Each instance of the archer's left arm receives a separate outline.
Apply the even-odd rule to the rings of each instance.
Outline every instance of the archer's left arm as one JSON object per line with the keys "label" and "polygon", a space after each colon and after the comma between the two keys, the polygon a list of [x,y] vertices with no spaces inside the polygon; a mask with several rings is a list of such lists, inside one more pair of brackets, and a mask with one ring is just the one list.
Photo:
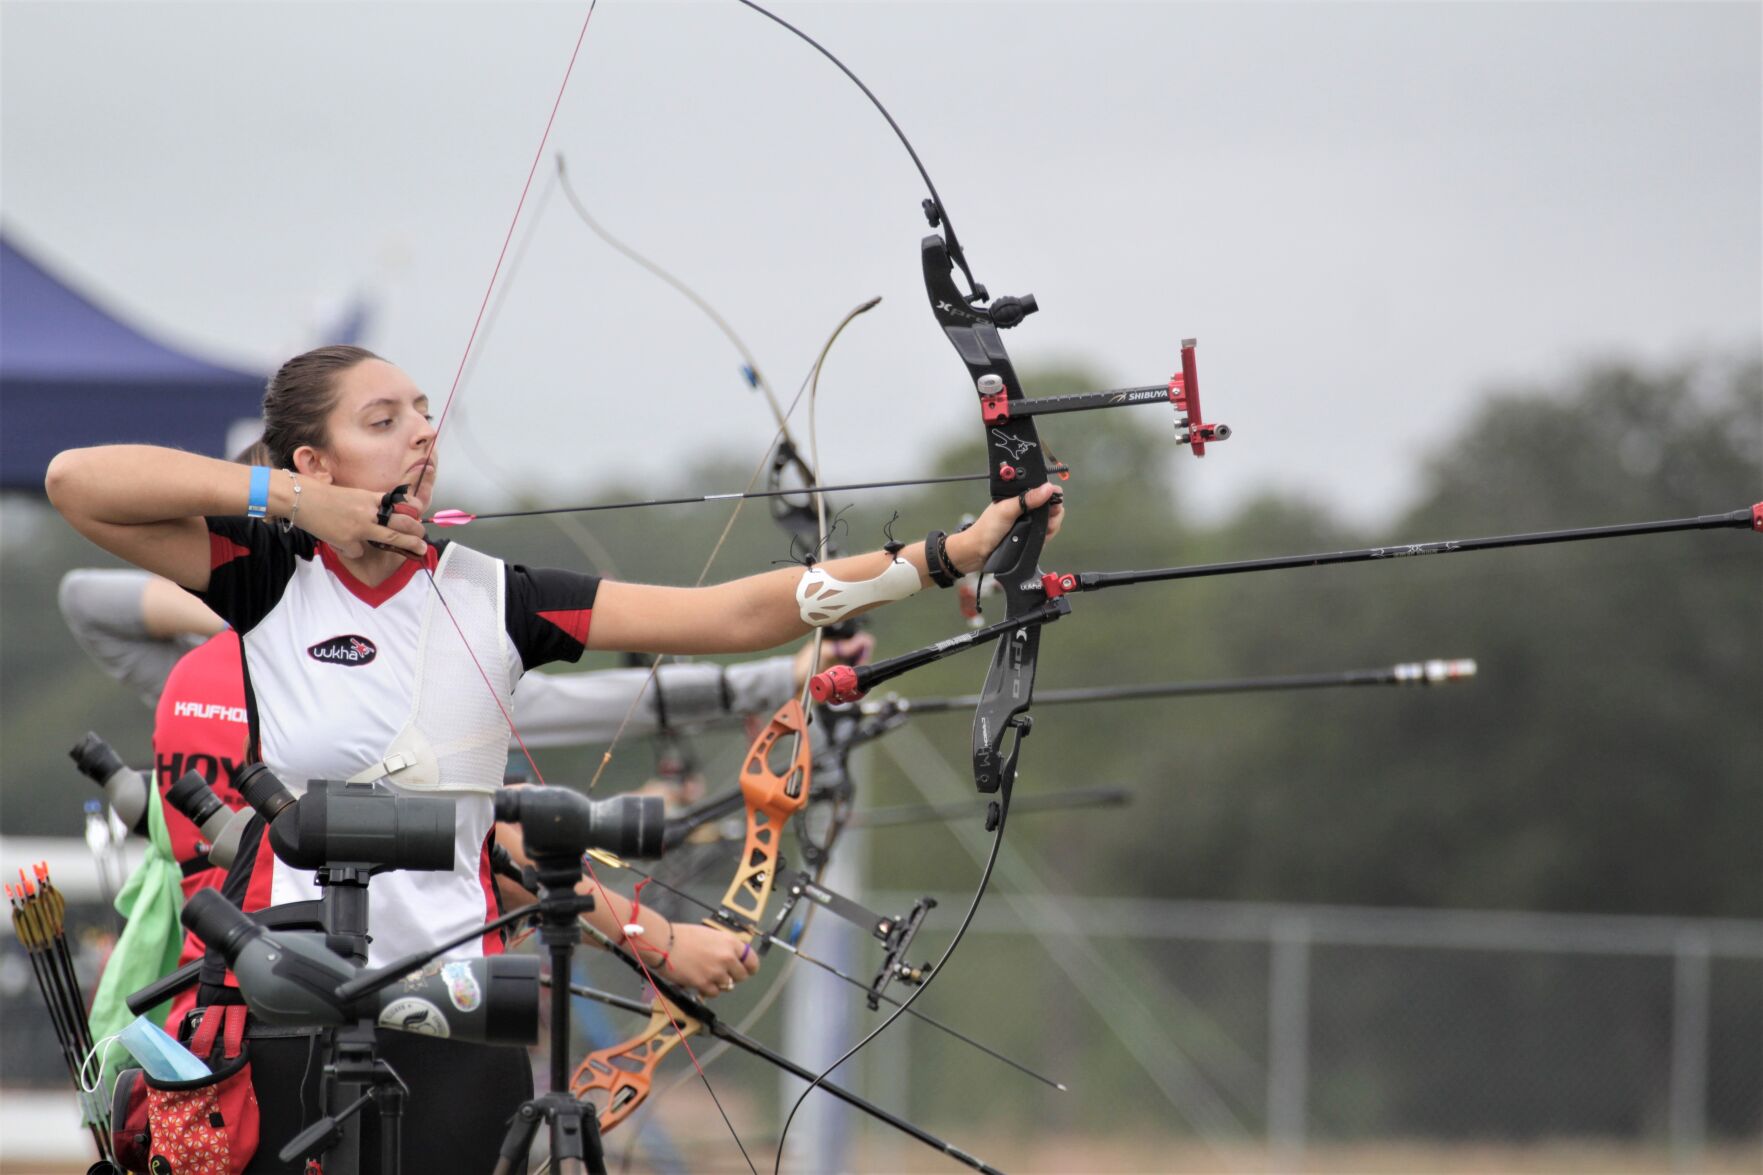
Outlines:
{"label": "archer's left arm", "polygon": [[[792,566],[704,588],[678,588],[604,581],[600,585],[586,647],[595,649],[663,653],[717,653],[756,651],[781,645],[809,631],[797,601],[797,591],[805,570]],[[949,535],[945,553],[959,575],[979,569],[1024,511],[1018,499],[994,502],[968,530]],[[894,558],[882,550],[817,563],[817,568],[834,579],[851,584],[873,580],[888,571]],[[919,588],[931,583],[923,541],[905,546],[898,554],[917,572]],[[1025,495],[1030,509],[1043,506],[1056,490],[1048,483]],[[1062,519],[1063,506],[1054,505],[1049,516],[1048,535],[1056,534]]]}

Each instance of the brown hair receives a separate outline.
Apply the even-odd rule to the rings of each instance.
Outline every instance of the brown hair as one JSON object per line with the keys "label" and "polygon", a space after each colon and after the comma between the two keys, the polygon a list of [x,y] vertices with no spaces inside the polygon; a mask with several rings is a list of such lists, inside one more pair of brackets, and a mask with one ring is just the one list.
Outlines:
{"label": "brown hair", "polygon": [[262,440],[275,467],[292,469],[294,452],[305,445],[322,446],[327,442],[327,418],[336,401],[335,377],[362,361],[381,358],[371,351],[352,345],[330,345],[310,350],[285,362],[268,383],[263,402],[264,432]]}

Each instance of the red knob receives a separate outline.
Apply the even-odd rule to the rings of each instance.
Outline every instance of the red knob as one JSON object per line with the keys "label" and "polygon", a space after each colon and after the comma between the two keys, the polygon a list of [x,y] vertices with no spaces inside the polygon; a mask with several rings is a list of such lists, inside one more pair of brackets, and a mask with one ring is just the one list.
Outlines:
{"label": "red knob", "polygon": [[853,666],[838,665],[814,675],[810,682],[810,692],[815,701],[828,704],[840,704],[854,701],[861,697],[864,691],[859,688],[857,671]]}
{"label": "red knob", "polygon": [[1012,481],[1016,479],[1019,474],[1018,470],[1007,463],[1001,463],[999,469],[999,475],[1002,480],[1007,481]]}

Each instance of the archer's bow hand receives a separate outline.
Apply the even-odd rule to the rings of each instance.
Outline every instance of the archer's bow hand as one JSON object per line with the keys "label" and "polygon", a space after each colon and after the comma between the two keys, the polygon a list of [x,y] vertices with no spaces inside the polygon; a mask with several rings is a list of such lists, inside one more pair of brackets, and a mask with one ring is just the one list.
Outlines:
{"label": "archer's bow hand", "polygon": [[760,962],[759,953],[740,938],[720,928],[676,921],[673,932],[673,945],[668,949],[665,975],[701,998],[713,998],[728,991],[757,972]]}
{"label": "archer's bow hand", "polygon": [[[1044,506],[1059,493],[1051,483],[1046,483],[1018,498],[1010,498],[993,502],[968,529],[949,536],[946,548],[958,572],[964,574],[981,569],[995,548],[1006,539],[1015,523],[1023,516],[1023,499],[1031,510]],[[1047,539],[1052,539],[1061,529],[1064,513],[1063,498],[1052,505],[1048,518]]]}

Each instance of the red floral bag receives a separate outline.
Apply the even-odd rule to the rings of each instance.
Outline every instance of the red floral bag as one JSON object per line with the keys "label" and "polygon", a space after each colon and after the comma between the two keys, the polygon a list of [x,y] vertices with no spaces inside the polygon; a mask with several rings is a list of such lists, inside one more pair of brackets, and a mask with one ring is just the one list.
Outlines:
{"label": "red floral bag", "polygon": [[149,1170],[155,1175],[238,1175],[249,1164],[259,1145],[260,1113],[252,1083],[249,1057],[244,1043],[247,1009],[241,1005],[207,1007],[190,1041],[190,1051],[210,1063],[211,1075],[187,1081],[160,1081],[145,1076],[148,1129]]}

